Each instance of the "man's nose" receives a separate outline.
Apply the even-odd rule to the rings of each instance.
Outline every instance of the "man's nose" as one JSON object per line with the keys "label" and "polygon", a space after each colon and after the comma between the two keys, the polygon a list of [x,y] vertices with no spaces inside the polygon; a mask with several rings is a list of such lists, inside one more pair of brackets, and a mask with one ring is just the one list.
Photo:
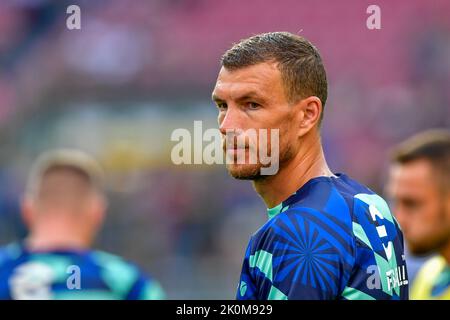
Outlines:
{"label": "man's nose", "polygon": [[226,135],[227,132],[236,132],[240,129],[242,124],[241,121],[241,117],[239,111],[234,108],[229,108],[221,115],[219,115],[219,128],[222,135]]}

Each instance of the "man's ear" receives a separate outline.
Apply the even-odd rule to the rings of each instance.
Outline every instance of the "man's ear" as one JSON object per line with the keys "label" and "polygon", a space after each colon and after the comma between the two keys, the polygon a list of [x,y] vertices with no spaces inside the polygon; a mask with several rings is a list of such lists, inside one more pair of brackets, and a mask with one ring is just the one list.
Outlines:
{"label": "man's ear", "polygon": [[105,218],[107,207],[107,201],[104,195],[99,194],[94,197],[92,202],[91,203],[91,211],[93,222],[96,228],[100,228]]}
{"label": "man's ear", "polygon": [[302,136],[309,132],[312,128],[317,127],[320,120],[321,115],[323,107],[321,101],[317,96],[311,96],[306,98],[299,101],[297,107],[300,108],[299,113],[299,136]]}
{"label": "man's ear", "polygon": [[34,222],[35,218],[35,211],[34,207],[35,205],[33,199],[32,199],[28,196],[24,196],[21,200],[20,204],[21,210],[21,216],[23,221],[27,228],[28,229],[30,229]]}

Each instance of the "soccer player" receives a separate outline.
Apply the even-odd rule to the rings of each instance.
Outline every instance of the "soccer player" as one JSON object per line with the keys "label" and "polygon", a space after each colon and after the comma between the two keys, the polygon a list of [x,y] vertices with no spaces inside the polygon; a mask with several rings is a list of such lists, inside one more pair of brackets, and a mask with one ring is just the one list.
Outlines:
{"label": "soccer player", "polygon": [[24,300],[66,299],[162,299],[165,295],[157,282],[141,273],[137,267],[116,256],[103,252],[89,250],[94,238],[104,219],[106,203],[102,187],[102,171],[96,161],[82,151],[67,149],[45,152],[36,162],[31,171],[22,205],[23,218],[29,230],[29,235],[24,242],[10,244],[0,250],[0,299],[6,300],[13,299]]}
{"label": "soccer player", "polygon": [[[230,174],[237,179],[252,180],[255,189],[266,203],[268,220],[251,238],[246,251],[236,299],[408,299],[408,288],[402,234],[385,201],[371,190],[342,173],[333,173],[327,165],[321,145],[320,126],[327,97],[327,79],[323,63],[317,49],[305,38],[286,32],[274,32],[254,36],[241,41],[226,52],[221,59],[221,66],[212,96],[219,111],[218,120],[224,143],[224,149],[227,159],[227,168]],[[253,134],[246,134],[256,129],[279,130],[279,167],[277,173],[270,175],[262,174],[263,164],[258,152],[261,147],[256,142]],[[237,156],[244,154],[245,161],[235,161]],[[245,140],[246,144],[239,146],[235,145],[238,140]],[[268,142],[268,148],[272,152],[276,146]],[[255,164],[248,160],[256,156],[258,160]],[[256,139],[262,140],[260,133]]]}
{"label": "soccer player", "polygon": [[413,136],[398,146],[393,154],[393,158],[388,185],[388,191],[393,201],[393,211],[403,229],[408,248],[413,255],[438,254],[428,260],[419,271],[412,287],[411,294],[411,299],[450,299],[450,132],[445,130],[430,130]]}

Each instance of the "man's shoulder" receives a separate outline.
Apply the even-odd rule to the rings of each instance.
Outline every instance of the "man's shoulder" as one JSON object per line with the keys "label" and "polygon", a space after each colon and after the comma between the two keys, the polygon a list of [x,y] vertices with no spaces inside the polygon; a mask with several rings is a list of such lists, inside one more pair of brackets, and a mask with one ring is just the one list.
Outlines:
{"label": "man's shoulder", "polygon": [[283,208],[281,213],[275,216],[272,220],[267,223],[265,227],[268,228],[289,222],[294,223],[299,220],[319,226],[325,230],[332,229],[338,233],[352,233],[352,224],[355,214],[354,201],[355,197],[361,194],[374,194],[371,190],[344,175],[340,175],[336,178],[321,177],[314,179],[302,187],[300,191],[283,203]]}
{"label": "man's shoulder", "polygon": [[351,225],[350,214],[340,211],[338,216],[322,210],[316,206],[292,205],[268,221],[253,235],[250,250],[250,255],[262,250],[276,257],[283,258],[293,255],[307,253],[312,257],[329,262],[333,267],[337,267],[339,263],[343,263],[347,269],[351,269],[354,262],[355,247],[355,243]]}
{"label": "man's shoulder", "polygon": [[385,200],[367,187],[344,175],[340,175],[336,178],[330,178],[316,179],[302,190],[302,195],[292,197],[285,203],[281,212],[270,219],[253,235],[254,247],[262,243],[266,244],[272,241],[281,241],[304,243],[317,238],[323,239],[342,252],[346,252],[353,256],[355,244],[363,242],[377,249],[381,244],[380,240],[372,246],[373,238],[378,238],[386,233],[387,238],[391,240],[399,235],[399,228]]}
{"label": "man's shoulder", "polygon": [[439,255],[435,255],[424,262],[419,271],[413,283],[411,291],[411,299],[414,300],[444,299],[449,295],[449,290],[441,290],[441,292],[433,294],[433,288],[437,284],[437,280],[447,264],[444,258]]}
{"label": "man's shoulder", "polygon": [[375,236],[379,236],[383,238],[386,232],[388,238],[393,238],[398,235],[400,228],[387,203],[383,198],[368,187],[349,177],[342,174],[336,178],[324,179],[318,181],[315,185],[311,187],[305,199],[293,205],[292,208],[305,211],[305,207],[312,211],[319,213],[317,216],[325,220],[333,220],[340,224],[345,230],[351,233],[358,238],[363,230],[367,237]]}
{"label": "man's shoulder", "polygon": [[[351,226],[351,222],[355,214],[359,214],[359,211],[355,213],[354,200],[362,195],[367,195],[367,198],[370,198],[376,194],[372,190],[360,183],[344,174],[339,174],[333,177],[319,177],[311,180],[304,186],[292,197],[286,203],[287,211],[300,210],[313,211],[317,213],[321,213],[327,216],[331,216]],[[365,196],[360,197],[365,200]]]}
{"label": "man's shoulder", "polygon": [[447,264],[445,259],[440,255],[435,255],[424,262],[419,271],[417,277],[415,281],[415,285],[421,282],[425,282],[431,284],[439,275],[446,266]]}
{"label": "man's shoulder", "polygon": [[135,277],[141,272],[137,265],[133,263],[118,255],[109,252],[98,250],[93,250],[89,252],[90,259],[101,268],[109,272],[124,276]]}
{"label": "man's shoulder", "polygon": [[165,297],[164,292],[159,283],[159,282],[150,275],[139,268],[138,265],[118,255],[103,251],[96,250],[91,252],[91,259],[100,267],[100,275],[103,279],[113,291],[118,292],[121,296],[125,296],[129,299],[162,299]]}

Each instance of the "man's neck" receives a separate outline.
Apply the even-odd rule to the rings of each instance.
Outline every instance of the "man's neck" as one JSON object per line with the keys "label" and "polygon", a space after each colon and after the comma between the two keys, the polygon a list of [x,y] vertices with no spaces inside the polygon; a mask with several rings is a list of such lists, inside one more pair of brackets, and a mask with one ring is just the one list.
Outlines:
{"label": "man's neck", "polygon": [[38,251],[65,250],[83,250],[88,249],[90,245],[88,241],[77,235],[73,234],[69,232],[65,232],[61,230],[51,230],[51,232],[40,232],[36,231],[32,232],[25,242],[26,246],[31,250]]}
{"label": "man's neck", "polygon": [[299,151],[292,160],[283,167],[281,167],[276,175],[268,177],[264,179],[254,181],[254,186],[259,195],[262,197],[268,208],[272,208],[285,200],[303,186],[307,182],[313,178],[321,176],[333,176],[326,162],[321,145],[319,135],[303,143]]}

